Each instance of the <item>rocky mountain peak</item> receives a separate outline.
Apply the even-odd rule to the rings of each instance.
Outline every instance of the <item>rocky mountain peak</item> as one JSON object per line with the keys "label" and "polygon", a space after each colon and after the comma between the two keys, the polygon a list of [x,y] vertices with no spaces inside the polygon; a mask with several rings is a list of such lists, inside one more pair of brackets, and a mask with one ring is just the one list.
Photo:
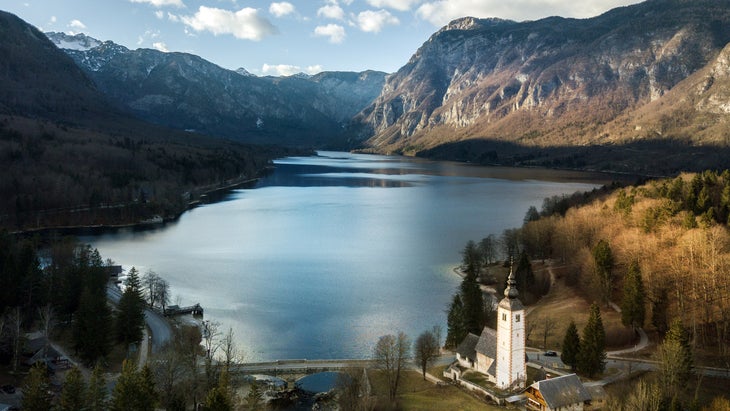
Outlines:
{"label": "rocky mountain peak", "polygon": [[249,72],[249,71],[242,67],[241,67],[237,69],[236,68],[235,72],[245,77],[255,77],[255,75]]}
{"label": "rocky mountain peak", "polygon": [[618,8],[590,19],[570,19],[555,17],[518,23],[504,20],[464,18],[453,21],[426,41],[406,65],[388,79],[380,96],[359,116],[361,137],[370,137],[366,144],[380,151],[416,154],[456,141],[485,138],[532,147],[598,144],[605,137],[595,129],[623,114],[660,99],[682,81],[714,60],[730,39],[730,11],[725,0],[653,0],[631,6]]}
{"label": "rocky mountain peak", "polygon": [[515,23],[515,21],[497,18],[487,18],[481,19],[473,17],[463,17],[451,21],[437,32],[437,34],[442,32],[458,30],[462,31],[469,30],[474,30],[491,26],[496,26]]}
{"label": "rocky mountain peak", "polygon": [[86,51],[99,46],[103,43],[102,42],[94,38],[81,33],[73,34],[69,34],[61,32],[47,32],[46,35],[58,48],[81,51]]}

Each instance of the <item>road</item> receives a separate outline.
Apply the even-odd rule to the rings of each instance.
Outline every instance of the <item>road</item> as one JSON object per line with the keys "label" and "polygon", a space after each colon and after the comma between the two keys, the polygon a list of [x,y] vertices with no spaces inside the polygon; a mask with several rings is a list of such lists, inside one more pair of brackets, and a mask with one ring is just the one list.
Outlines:
{"label": "road", "polygon": [[[172,329],[166,319],[156,312],[150,309],[145,309],[145,321],[147,326],[151,333],[151,348],[153,353],[159,350],[172,339]],[[107,296],[114,304],[118,303],[122,295],[121,291],[115,286],[110,284],[107,288]]]}

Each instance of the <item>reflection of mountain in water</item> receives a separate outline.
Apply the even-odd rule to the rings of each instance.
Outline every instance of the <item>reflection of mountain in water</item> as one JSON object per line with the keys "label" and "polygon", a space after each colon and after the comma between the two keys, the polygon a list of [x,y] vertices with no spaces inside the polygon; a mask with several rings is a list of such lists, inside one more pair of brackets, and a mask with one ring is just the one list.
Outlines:
{"label": "reflection of mountain in water", "polygon": [[357,169],[341,167],[333,167],[317,165],[307,165],[277,164],[276,168],[282,171],[270,175],[263,179],[257,187],[277,186],[282,187],[325,187],[329,186],[398,188],[412,186],[412,180],[419,176],[413,175],[409,177],[390,169]]}

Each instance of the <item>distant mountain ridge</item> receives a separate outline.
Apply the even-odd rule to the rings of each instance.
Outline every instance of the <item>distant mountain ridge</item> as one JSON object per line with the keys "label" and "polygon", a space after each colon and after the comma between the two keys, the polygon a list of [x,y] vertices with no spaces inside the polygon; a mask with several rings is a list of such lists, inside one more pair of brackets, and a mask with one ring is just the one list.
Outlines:
{"label": "distant mountain ridge", "polygon": [[[699,147],[709,144],[708,135],[686,134],[692,127],[674,127],[667,121],[644,116],[641,122],[629,118],[650,105],[670,105],[690,97],[670,92],[694,74],[713,64],[730,39],[730,2],[726,0],[650,0],[643,3],[615,9],[590,19],[547,18],[535,21],[519,22],[496,19],[461,18],[452,22],[437,32],[419,48],[406,65],[388,78],[380,96],[356,118],[353,129],[371,151],[485,162],[503,162],[511,156],[511,163],[568,166],[579,163],[565,161],[567,157],[586,156],[586,164],[625,171],[638,165],[616,167],[614,159],[604,150],[607,160],[593,159],[581,147],[628,145],[651,141]],[[712,125],[727,122],[727,113],[715,106],[694,105],[690,118],[706,117],[714,110]],[[545,154],[557,149],[559,158]],[[715,137],[712,143],[728,139]]]}
{"label": "distant mountain ridge", "polygon": [[[233,71],[224,69],[197,56],[185,53],[167,53],[149,49],[131,50],[109,41],[103,42],[84,36],[71,37],[62,33],[47,33],[48,37],[77,62],[111,100],[128,109],[143,119],[171,127],[249,142],[295,145],[343,146],[343,127],[351,118],[374,100],[382,88],[386,73],[371,71],[359,73],[325,72],[312,76],[256,77],[244,69]],[[91,46],[83,47],[74,45],[75,40]]]}
{"label": "distant mountain ridge", "polygon": [[[42,33],[15,15],[0,11],[0,142],[0,230],[42,230],[63,227],[111,226],[135,224],[144,221],[175,218],[203,193],[249,180],[267,168],[273,158],[307,152],[240,144],[229,140],[176,130],[145,122],[113,104],[71,58],[59,49]],[[85,38],[76,38],[91,48],[103,47]]]}

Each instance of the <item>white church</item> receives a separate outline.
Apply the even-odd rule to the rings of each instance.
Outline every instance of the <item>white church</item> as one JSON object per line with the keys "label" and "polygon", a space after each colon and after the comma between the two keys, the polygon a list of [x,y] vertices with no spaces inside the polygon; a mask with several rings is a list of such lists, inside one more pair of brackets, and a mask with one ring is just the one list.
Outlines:
{"label": "white church", "polygon": [[445,376],[454,379],[460,379],[464,371],[473,370],[486,376],[489,382],[494,383],[497,388],[501,390],[511,391],[525,388],[526,376],[525,347],[525,310],[519,298],[513,271],[510,271],[503,299],[499,302],[497,312],[497,330],[485,327],[479,336],[470,333],[456,349],[456,362],[444,372]]}

